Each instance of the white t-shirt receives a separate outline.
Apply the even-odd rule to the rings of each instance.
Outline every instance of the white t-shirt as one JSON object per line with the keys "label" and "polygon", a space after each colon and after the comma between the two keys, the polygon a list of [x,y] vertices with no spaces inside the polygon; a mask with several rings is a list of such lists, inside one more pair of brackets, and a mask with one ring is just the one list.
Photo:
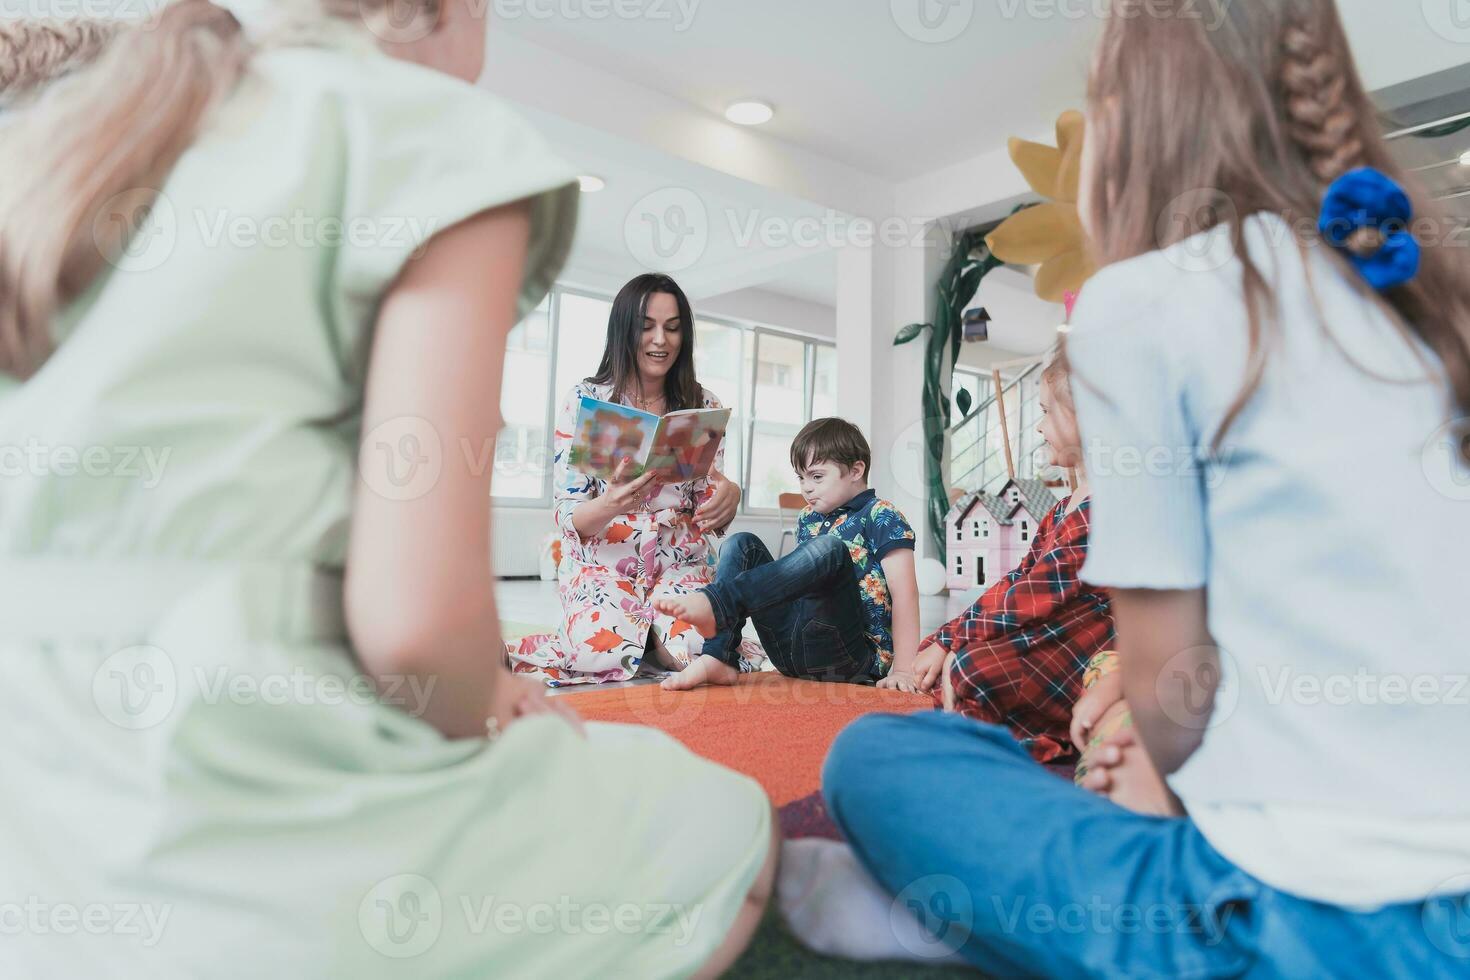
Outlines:
{"label": "white t-shirt", "polygon": [[[1454,409],[1437,366],[1318,245],[1303,260],[1285,222],[1259,215],[1247,222],[1247,247],[1276,293],[1276,326],[1265,328],[1266,368],[1261,386],[1214,453],[1211,442],[1246,379],[1249,328],[1240,268],[1225,227],[1109,267],[1085,286],[1069,347],[1075,373],[1073,385],[1094,499],[1090,549],[1082,578],[1103,587],[1207,591],[1209,629],[1222,652],[1220,692],[1201,747],[1169,781],[1203,834],[1227,858],[1266,883],[1296,895],[1359,908],[1470,890],[1470,779],[1465,779],[1463,753],[1470,744],[1470,573],[1470,469],[1455,456]],[[1166,665],[1158,684],[1179,686],[1200,680]]]}

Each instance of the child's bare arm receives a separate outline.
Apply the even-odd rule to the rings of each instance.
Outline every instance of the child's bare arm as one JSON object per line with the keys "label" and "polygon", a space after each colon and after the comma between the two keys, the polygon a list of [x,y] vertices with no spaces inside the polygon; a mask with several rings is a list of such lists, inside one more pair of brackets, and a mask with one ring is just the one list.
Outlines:
{"label": "child's bare arm", "polygon": [[912,683],[912,674],[919,642],[919,599],[915,569],[914,552],[908,548],[895,548],[880,561],[888,585],[892,606],[892,633],[894,648],[894,657],[889,676],[904,675]]}
{"label": "child's bare arm", "polygon": [[[513,325],[530,232],[529,206],[517,204],[486,212],[439,233],[401,275],[380,306],[366,388],[363,455],[352,520],[345,589],[347,626],[366,673],[376,678],[415,676],[428,679],[428,702],[418,706],[425,720],[452,737],[483,735],[486,718],[495,712],[510,678],[495,650],[501,649],[490,554],[490,469],[466,467],[459,445],[492,445],[501,427],[500,390],[507,335]],[[398,435],[371,436],[377,428],[406,420],[422,422],[442,449],[442,473],[423,493],[407,498],[377,491],[374,439],[398,446]]]}
{"label": "child's bare arm", "polygon": [[[1167,590],[1117,589],[1112,590],[1112,607],[1117,626],[1119,659],[1122,665],[1123,694],[1131,709],[1139,739],[1162,774],[1174,773],[1199,746],[1209,722],[1219,675],[1218,653],[1207,627],[1205,590]],[[1166,671],[1177,683],[1159,684],[1160,678]]]}

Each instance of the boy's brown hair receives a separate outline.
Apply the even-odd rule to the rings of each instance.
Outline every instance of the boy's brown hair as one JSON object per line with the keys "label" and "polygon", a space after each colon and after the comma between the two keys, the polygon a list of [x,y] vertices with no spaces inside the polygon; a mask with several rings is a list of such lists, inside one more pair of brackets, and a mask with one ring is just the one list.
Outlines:
{"label": "boy's brown hair", "polygon": [[864,467],[864,479],[868,478],[871,470],[871,451],[868,443],[859,428],[842,418],[828,417],[811,421],[796,436],[791,446],[790,459],[793,468],[798,474],[819,463],[830,462],[849,470],[860,461]]}

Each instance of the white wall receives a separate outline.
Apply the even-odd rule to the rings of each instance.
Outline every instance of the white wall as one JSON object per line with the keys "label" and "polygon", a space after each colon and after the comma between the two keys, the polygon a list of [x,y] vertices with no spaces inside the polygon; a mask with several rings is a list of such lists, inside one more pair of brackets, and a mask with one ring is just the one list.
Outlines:
{"label": "white wall", "polygon": [[757,288],[748,288],[705,299],[694,304],[696,314],[727,317],[829,339],[837,337],[836,311],[833,307]]}

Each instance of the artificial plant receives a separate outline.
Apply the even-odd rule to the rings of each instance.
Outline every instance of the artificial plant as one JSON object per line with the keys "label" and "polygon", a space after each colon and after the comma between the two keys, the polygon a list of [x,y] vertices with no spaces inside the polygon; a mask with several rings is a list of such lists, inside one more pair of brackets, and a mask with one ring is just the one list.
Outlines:
{"label": "artificial plant", "polygon": [[[1003,263],[991,253],[982,230],[972,230],[959,235],[938,284],[935,323],[911,323],[897,332],[895,346],[909,343],[927,331],[922,399],[927,499],[927,528],[939,560],[948,561],[944,523],[950,504],[944,480],[943,456],[946,433],[951,424],[951,410],[945,382],[951,380],[962,340],[962,320],[966,305],[974,296],[984,276]],[[969,413],[969,393],[962,390],[956,397],[962,413]]]}

